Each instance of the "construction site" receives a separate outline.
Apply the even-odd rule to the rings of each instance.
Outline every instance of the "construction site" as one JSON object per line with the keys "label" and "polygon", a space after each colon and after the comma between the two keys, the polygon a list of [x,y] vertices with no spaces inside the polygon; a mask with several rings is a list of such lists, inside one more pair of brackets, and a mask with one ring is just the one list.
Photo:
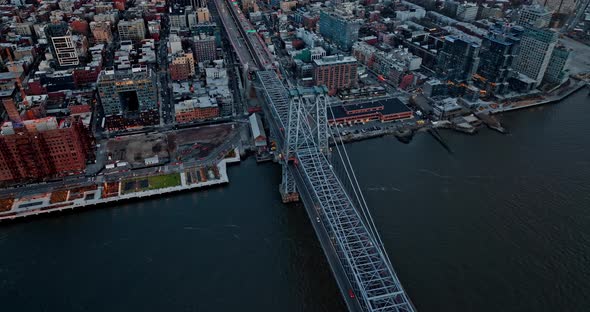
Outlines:
{"label": "construction site", "polygon": [[159,165],[171,162],[176,162],[186,160],[201,160],[209,156],[211,152],[229,140],[234,132],[235,124],[221,124],[181,130],[177,130],[161,133],[157,133],[139,134],[121,137],[117,137],[109,140],[106,146],[108,159],[106,169],[123,168],[138,168]]}
{"label": "construction site", "polygon": [[142,167],[148,165],[163,163],[170,159],[170,142],[167,134],[156,133],[152,134],[140,134],[115,138],[108,141],[107,146],[108,160],[110,164],[120,166],[129,166],[132,168]]}
{"label": "construction site", "polygon": [[190,159],[201,160],[209,155],[214,150],[225,142],[227,142],[231,136],[235,125],[233,124],[225,124],[208,126],[189,129],[172,132],[167,135],[171,153],[175,161],[181,161]]}

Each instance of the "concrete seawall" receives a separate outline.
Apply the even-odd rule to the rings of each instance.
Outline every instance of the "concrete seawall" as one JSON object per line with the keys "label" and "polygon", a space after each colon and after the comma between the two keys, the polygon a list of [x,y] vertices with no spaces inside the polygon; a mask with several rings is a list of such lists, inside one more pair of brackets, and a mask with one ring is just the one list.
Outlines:
{"label": "concrete seawall", "polygon": [[564,93],[560,95],[550,96],[544,99],[521,105],[516,104],[508,105],[503,105],[495,109],[490,110],[490,113],[494,114],[533,107],[558,102],[568,97],[572,94],[589,85],[583,81],[578,81],[577,83]]}

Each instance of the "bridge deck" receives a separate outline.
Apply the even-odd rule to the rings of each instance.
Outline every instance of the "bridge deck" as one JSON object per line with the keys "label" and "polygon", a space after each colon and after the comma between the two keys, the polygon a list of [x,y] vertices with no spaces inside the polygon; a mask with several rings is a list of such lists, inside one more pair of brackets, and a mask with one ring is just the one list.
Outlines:
{"label": "bridge deck", "polygon": [[268,69],[272,67],[274,57],[257,33],[255,29],[249,21],[237,7],[237,2],[232,3],[228,0],[213,0],[218,11],[223,25],[230,39],[230,42],[242,64],[248,64],[249,68],[253,70],[258,69]]}
{"label": "bridge deck", "polygon": [[241,64],[247,64],[251,67],[255,67],[256,63],[249,50],[246,43],[243,38],[240,31],[240,26],[236,22],[232,16],[230,12],[231,8],[229,8],[226,1],[222,0],[213,0],[219,15],[222,24],[228,35],[229,40]]}
{"label": "bridge deck", "polygon": [[[315,209],[307,212],[316,210],[330,240],[319,239],[327,255],[330,250],[335,250],[339,263],[343,270],[333,270],[335,275],[344,271],[363,311],[415,311],[404,291],[388,259],[365,224],[326,157],[313,146],[295,152],[299,164],[288,167],[303,179],[298,179],[297,188],[306,190],[299,194],[312,198],[303,198],[306,205],[313,203]],[[279,145],[284,144],[284,130],[289,113],[289,94],[274,71],[258,71],[257,77],[261,85],[260,92],[263,96],[273,119],[269,121],[272,132],[278,135]],[[339,283],[341,290],[347,299],[347,290]],[[336,276],[337,280],[342,277]],[[315,226],[317,232],[319,227]]]}

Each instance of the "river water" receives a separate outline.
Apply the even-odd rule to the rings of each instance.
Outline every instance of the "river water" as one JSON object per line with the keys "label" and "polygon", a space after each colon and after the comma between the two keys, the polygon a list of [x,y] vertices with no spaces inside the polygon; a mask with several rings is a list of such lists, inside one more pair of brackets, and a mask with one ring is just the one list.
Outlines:
{"label": "river water", "polygon": [[[453,153],[446,150],[427,134],[417,135],[410,144],[404,145],[389,137],[349,144],[350,156],[385,244],[398,275],[419,311],[590,311],[590,107],[590,99],[583,90],[559,104],[502,115],[500,120],[511,130],[508,136],[484,129],[474,136],[441,132]],[[3,311],[342,311],[344,306],[307,216],[301,206],[282,206],[278,192],[280,170],[275,164],[258,165],[250,158],[229,170],[231,184],[222,187],[74,213],[0,225],[0,305]]]}

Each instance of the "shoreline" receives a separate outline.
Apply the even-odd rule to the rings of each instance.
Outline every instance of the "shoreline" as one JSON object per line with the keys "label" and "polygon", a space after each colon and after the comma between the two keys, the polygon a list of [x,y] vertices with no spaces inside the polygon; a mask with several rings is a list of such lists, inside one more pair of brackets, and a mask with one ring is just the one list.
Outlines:
{"label": "shoreline", "polygon": [[[447,121],[448,125],[444,124],[436,127],[432,124],[427,124],[420,126],[407,126],[388,128],[377,131],[357,134],[351,133],[342,137],[343,143],[351,143],[379,137],[383,137],[393,135],[402,143],[408,143],[416,133],[426,132],[430,129],[447,129],[471,135],[475,135],[477,131],[466,131],[453,126]],[[491,110],[480,112],[472,112],[476,115],[488,112],[491,116],[499,114],[506,113],[518,110],[528,108],[556,103],[562,101],[585,88],[590,88],[589,84],[583,80],[579,80],[562,94],[554,96],[530,103],[526,105],[503,107]],[[479,119],[489,128],[504,134],[508,132],[499,123],[492,124],[478,116]],[[398,131],[411,131],[410,135],[398,135]]]}
{"label": "shoreline", "polygon": [[524,99],[515,103],[503,103],[500,107],[491,109],[489,111],[490,114],[497,114],[522,109],[559,102],[565,99],[571,95],[584,88],[588,86],[588,82],[579,79],[576,83],[572,78],[573,85],[569,88],[562,94],[556,95],[549,95],[539,101],[527,102],[531,100]]}
{"label": "shoreline", "polygon": [[[143,198],[210,187],[229,183],[229,178],[227,172],[227,165],[241,161],[239,152],[236,147],[234,156],[222,159],[215,167],[218,176],[211,178],[211,174],[203,181],[193,182],[194,177],[191,173],[198,175],[197,171],[202,173],[205,167],[199,167],[188,168],[176,173],[164,175],[152,175],[143,177],[127,179],[126,181],[137,184],[137,181],[143,179],[147,180],[151,177],[158,177],[178,175],[180,185],[145,190],[131,191],[123,189],[123,181],[96,183],[89,187],[80,188],[80,192],[73,192],[76,188],[51,192],[47,192],[8,199],[3,199],[3,204],[10,204],[10,209],[0,212],[0,222],[53,213],[71,211],[84,208],[95,208],[109,204],[135,200],[142,200]],[[58,192],[67,192],[64,199],[55,201],[55,197],[63,194]],[[115,186],[116,191],[109,191],[109,184]]]}
{"label": "shoreline", "polygon": [[[31,195],[16,196],[12,199],[0,199],[0,210],[8,203],[11,207],[0,212],[0,223],[53,213],[66,212],[72,212],[76,209],[88,208],[93,209],[110,204],[136,200],[142,200],[147,197],[154,197],[172,193],[177,193],[220,185],[228,183],[227,165],[241,162],[239,149],[235,148],[233,157],[222,159],[216,166],[219,177],[198,182],[187,181],[187,175],[190,170],[201,170],[206,167],[199,167],[185,168],[179,172],[173,174],[178,174],[180,178],[180,185],[128,192],[122,189],[124,181],[147,179],[151,177],[158,177],[162,175],[148,175],[143,177],[129,178],[113,182],[96,183],[90,186],[80,187],[78,189],[87,189],[73,194],[69,192],[76,190],[75,185],[68,191],[65,199],[56,202],[51,200],[54,194],[65,190],[38,193]],[[345,143],[349,143],[393,135],[402,143],[408,143],[413,135],[420,132],[427,132],[431,127],[427,125],[419,126],[418,125],[387,128],[378,131],[355,134],[350,134],[342,138]],[[489,111],[490,114],[498,114],[562,101],[573,94],[588,86],[585,81],[579,81],[563,94],[524,105],[504,107]],[[115,195],[105,194],[105,189],[108,183],[115,183],[118,187]],[[411,134],[401,137],[396,134],[406,129]]]}

